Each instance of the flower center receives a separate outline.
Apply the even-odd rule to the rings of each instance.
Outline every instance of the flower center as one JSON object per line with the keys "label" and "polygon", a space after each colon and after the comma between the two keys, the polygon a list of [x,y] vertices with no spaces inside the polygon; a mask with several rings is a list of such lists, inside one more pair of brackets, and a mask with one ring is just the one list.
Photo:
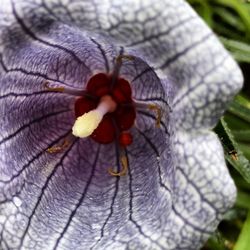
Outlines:
{"label": "flower center", "polygon": [[[85,138],[90,137],[98,143],[105,144],[114,142],[118,147],[118,153],[122,167],[122,170],[114,171],[109,167],[108,172],[113,176],[121,176],[126,174],[128,166],[128,162],[125,150],[133,141],[132,134],[128,131],[134,124],[136,116],[136,110],[152,110],[156,112],[156,127],[160,127],[162,112],[161,108],[158,105],[139,102],[132,100],[132,93],[130,85],[128,81],[121,77],[119,77],[119,71],[122,65],[122,60],[134,60],[134,57],[129,55],[121,55],[116,58],[116,63],[112,74],[98,73],[91,77],[88,82],[85,90],[78,90],[62,87],[51,87],[49,82],[45,82],[44,86],[47,91],[66,93],[70,95],[79,96],[74,105],[76,119],[72,129],[72,134],[76,137]],[[60,152],[64,149],[72,142],[66,138],[61,146],[54,146],[46,150],[49,153],[56,153]]]}
{"label": "flower center", "polygon": [[117,137],[121,138],[121,144],[128,145],[133,141],[124,137],[123,132],[131,128],[134,123],[136,115],[135,107],[132,100],[131,94],[132,94],[130,85],[125,79],[117,77],[114,83],[114,78],[110,75],[99,73],[90,78],[86,88],[86,95],[78,99],[75,103],[75,114],[77,118],[72,130],[75,136],[83,138],[89,136],[98,143],[105,144],[113,142]]}

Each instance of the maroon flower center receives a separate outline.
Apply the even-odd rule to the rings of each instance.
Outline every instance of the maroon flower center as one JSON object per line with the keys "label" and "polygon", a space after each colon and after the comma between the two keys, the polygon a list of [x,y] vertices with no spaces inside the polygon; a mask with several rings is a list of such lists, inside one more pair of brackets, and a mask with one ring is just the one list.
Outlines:
{"label": "maroon flower center", "polygon": [[103,144],[107,144],[113,142],[117,138],[122,146],[126,146],[132,143],[132,135],[125,131],[128,130],[133,126],[135,119],[136,115],[135,106],[132,99],[132,93],[130,85],[128,81],[122,78],[118,77],[115,79],[113,75],[109,75],[104,73],[98,73],[90,78],[87,84],[86,91],[86,95],[81,97],[75,101],[75,113],[76,117],[82,116],[84,114],[92,110],[96,109],[102,97],[106,96],[110,96],[116,104],[116,109],[112,112],[105,114],[102,120],[98,126],[93,132],[90,137],[97,142]]}

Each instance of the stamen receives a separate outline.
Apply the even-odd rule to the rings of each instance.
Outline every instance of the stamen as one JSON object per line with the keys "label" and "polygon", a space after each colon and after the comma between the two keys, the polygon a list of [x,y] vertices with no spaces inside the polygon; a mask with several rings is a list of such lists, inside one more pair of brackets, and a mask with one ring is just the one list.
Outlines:
{"label": "stamen", "polygon": [[116,62],[119,64],[123,63],[122,62],[122,60],[125,60],[123,59],[128,60],[133,60],[136,58],[134,56],[130,55],[119,55],[118,57],[117,55]]}
{"label": "stamen", "polygon": [[44,84],[44,88],[48,91],[57,92],[64,92],[65,88],[63,87],[50,87],[50,82],[46,81]]}
{"label": "stamen", "polygon": [[156,127],[159,128],[160,126],[160,124],[162,116],[162,111],[160,107],[154,104],[149,104],[148,107],[151,111],[152,110],[156,111],[156,116],[157,114],[156,119]]}
{"label": "stamen", "polygon": [[53,87],[49,86],[52,84],[50,82],[46,81],[44,84],[44,88],[48,91],[55,92],[64,93],[75,96],[86,96],[91,98],[95,98],[95,97],[89,94],[86,91],[82,90],[77,90],[73,88],[57,87]]}
{"label": "stamen", "polygon": [[125,176],[127,172],[128,168],[128,160],[126,156],[127,155],[124,155],[120,157],[122,168],[120,172],[116,172],[111,168],[108,169],[109,174],[113,176]]}
{"label": "stamen", "polygon": [[112,74],[112,82],[110,87],[111,87],[112,90],[116,82],[119,75],[120,70],[122,65],[123,60],[134,60],[135,58],[134,56],[130,55],[124,55],[120,54],[122,55],[117,56],[115,60],[116,60],[116,62],[113,73]]}
{"label": "stamen", "polygon": [[156,127],[159,128],[160,126],[161,121],[162,117],[162,110],[158,105],[154,104],[148,104],[135,102],[136,107],[140,109],[147,109],[152,110],[156,112]]}
{"label": "stamen", "polygon": [[77,137],[84,138],[90,136],[93,132],[98,126],[102,120],[104,115],[107,113],[116,111],[115,110],[117,105],[113,99],[109,96],[107,95],[102,97],[99,104],[97,108],[88,112],[83,114],[83,115],[78,117],[73,126],[72,131],[73,135]]}
{"label": "stamen", "polygon": [[65,139],[63,143],[61,144],[63,145],[58,146],[54,146],[47,149],[46,151],[51,154],[59,153],[61,152],[70,145],[70,141],[67,139]]}

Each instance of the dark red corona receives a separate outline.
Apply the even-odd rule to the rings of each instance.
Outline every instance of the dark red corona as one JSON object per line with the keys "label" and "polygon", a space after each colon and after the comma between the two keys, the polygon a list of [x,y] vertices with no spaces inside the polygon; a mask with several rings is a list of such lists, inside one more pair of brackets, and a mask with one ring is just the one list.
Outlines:
{"label": "dark red corona", "polygon": [[[125,136],[124,132],[130,129],[133,125],[135,120],[136,114],[135,108],[134,104],[132,100],[132,93],[130,85],[127,80],[119,77],[116,79],[111,75],[106,74],[102,73],[98,73],[90,78],[87,84],[86,91],[85,90],[86,95],[76,100],[75,107],[75,113],[76,117],[82,116],[84,114],[96,108],[100,101],[103,96],[110,96],[115,102],[117,106],[115,111],[105,114],[99,126],[95,129],[91,135],[92,139],[99,143],[106,144],[113,142],[117,138],[120,142],[122,146],[126,146],[132,143],[132,136]],[[118,138],[125,138],[121,139]]]}

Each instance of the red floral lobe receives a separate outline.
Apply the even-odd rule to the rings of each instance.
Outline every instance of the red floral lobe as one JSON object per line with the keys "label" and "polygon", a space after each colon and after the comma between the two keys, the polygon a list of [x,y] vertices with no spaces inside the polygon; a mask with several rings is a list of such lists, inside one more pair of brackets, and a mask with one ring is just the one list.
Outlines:
{"label": "red floral lobe", "polygon": [[102,96],[109,95],[116,102],[117,106],[116,110],[114,112],[106,114],[101,122],[91,135],[92,139],[99,143],[105,144],[113,142],[116,138],[118,136],[119,141],[122,146],[126,146],[132,143],[132,138],[131,134],[123,132],[129,129],[133,126],[136,115],[135,108],[132,99],[132,93],[130,85],[127,80],[121,78],[113,79],[112,75],[108,75],[103,73],[98,73],[90,78],[87,85],[86,90],[90,97],[85,96],[78,99],[75,103],[75,112],[76,118],[91,110],[95,109],[98,105]]}
{"label": "red floral lobe", "polygon": [[121,146],[125,147],[131,144],[133,140],[132,135],[128,132],[122,132],[119,137],[119,142]]}

